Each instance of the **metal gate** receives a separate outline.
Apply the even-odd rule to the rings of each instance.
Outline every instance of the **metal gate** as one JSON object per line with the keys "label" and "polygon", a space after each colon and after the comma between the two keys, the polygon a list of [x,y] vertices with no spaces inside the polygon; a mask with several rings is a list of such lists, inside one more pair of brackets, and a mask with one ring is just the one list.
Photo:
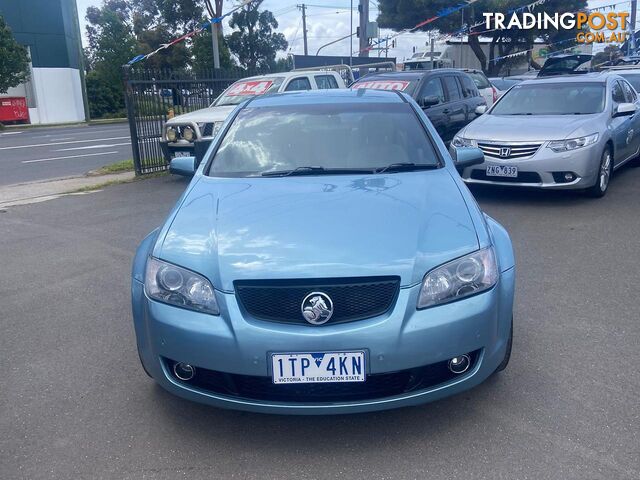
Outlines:
{"label": "metal gate", "polygon": [[229,71],[215,70],[201,74],[185,71],[174,71],[133,68],[125,65],[123,69],[125,92],[125,100],[132,142],[133,157],[136,174],[144,174],[168,169],[168,165],[162,153],[159,142],[163,133],[163,127],[168,118],[196,110],[208,107],[223,90],[236,80],[250,75],[246,71],[241,69]]}

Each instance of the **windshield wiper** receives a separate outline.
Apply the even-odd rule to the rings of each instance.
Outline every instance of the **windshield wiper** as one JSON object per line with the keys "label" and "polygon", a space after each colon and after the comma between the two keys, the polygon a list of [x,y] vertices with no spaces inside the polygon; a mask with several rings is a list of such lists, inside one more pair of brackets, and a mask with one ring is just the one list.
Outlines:
{"label": "windshield wiper", "polygon": [[327,168],[319,166],[302,166],[294,169],[286,170],[279,170],[262,172],[260,176],[278,176],[282,177],[286,176],[303,175],[332,174],[348,174],[371,173],[371,169],[341,168]]}
{"label": "windshield wiper", "polygon": [[434,169],[438,168],[438,165],[432,164],[420,164],[405,162],[398,163],[393,163],[375,170],[375,173],[379,174],[384,172],[391,171],[400,171],[423,170],[427,170]]}

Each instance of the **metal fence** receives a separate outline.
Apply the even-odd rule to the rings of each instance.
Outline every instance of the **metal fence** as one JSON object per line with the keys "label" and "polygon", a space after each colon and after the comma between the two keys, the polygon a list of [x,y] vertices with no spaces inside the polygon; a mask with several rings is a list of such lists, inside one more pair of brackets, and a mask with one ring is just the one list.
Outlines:
{"label": "metal fence", "polygon": [[247,71],[238,69],[230,71],[216,70],[197,74],[193,72],[141,69],[124,66],[123,70],[125,89],[125,100],[131,135],[134,165],[137,174],[144,174],[167,169],[168,165],[162,153],[159,142],[162,136],[164,123],[171,117],[208,107],[223,90],[236,80],[250,75]]}

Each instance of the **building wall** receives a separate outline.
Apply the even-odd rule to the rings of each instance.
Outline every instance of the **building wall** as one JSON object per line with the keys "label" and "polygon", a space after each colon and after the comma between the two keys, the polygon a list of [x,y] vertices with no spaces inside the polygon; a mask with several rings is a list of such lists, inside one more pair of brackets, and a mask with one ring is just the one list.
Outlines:
{"label": "building wall", "polygon": [[32,65],[32,77],[30,82],[9,91],[5,96],[15,95],[27,97],[31,119],[31,123],[59,123],[81,121],[85,120],[80,72],[80,34],[76,19],[77,12],[75,0],[0,0],[0,13],[12,30],[17,41],[29,48]]}

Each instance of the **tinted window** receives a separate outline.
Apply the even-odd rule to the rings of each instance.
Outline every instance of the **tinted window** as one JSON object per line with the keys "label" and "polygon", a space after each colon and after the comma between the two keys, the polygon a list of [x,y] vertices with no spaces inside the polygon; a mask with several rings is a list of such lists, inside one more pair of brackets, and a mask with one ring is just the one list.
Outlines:
{"label": "tinted window", "polygon": [[441,81],[439,77],[435,77],[430,79],[426,81],[422,88],[420,97],[422,98],[430,96],[438,96],[440,103],[445,103],[445,96]]}
{"label": "tinted window", "polygon": [[438,165],[438,160],[431,142],[411,106],[405,103],[389,104],[340,103],[342,104],[299,105],[242,109],[229,129],[215,155],[208,175],[215,176],[259,176],[262,172],[293,169],[306,166],[319,166],[327,168],[379,168],[395,162],[411,162],[430,165]]}
{"label": "tinted window", "polygon": [[470,97],[479,96],[479,93],[475,84],[472,79],[468,76],[462,76],[460,78],[462,85],[463,93],[464,97]]}
{"label": "tinted window", "polygon": [[588,82],[572,83],[537,83],[516,85],[503,96],[489,113],[496,115],[564,115],[591,114],[603,111],[605,102],[605,86],[601,83],[592,83]]}
{"label": "tinted window", "polygon": [[454,76],[444,76],[443,80],[448,96],[449,101],[454,101],[458,100],[462,98],[459,85]]}
{"label": "tinted window", "polygon": [[627,100],[627,102],[633,103],[636,101],[637,97],[635,92],[631,86],[627,82],[623,81],[619,83],[621,83]]}
{"label": "tinted window", "polygon": [[612,98],[615,103],[625,103],[625,98],[623,90],[619,82],[616,81],[613,86],[612,91]]}
{"label": "tinted window", "polygon": [[318,89],[335,89],[339,88],[336,80],[333,76],[329,75],[316,75],[314,78]]}
{"label": "tinted window", "polygon": [[625,78],[632,85],[636,91],[640,91],[640,74],[622,74],[621,76]]}
{"label": "tinted window", "polygon": [[466,72],[472,79],[476,85],[478,89],[491,88],[491,86],[489,82],[483,73],[477,72]]}
{"label": "tinted window", "polygon": [[285,89],[285,91],[292,91],[311,90],[311,85],[309,79],[306,77],[299,77],[291,80]]}

